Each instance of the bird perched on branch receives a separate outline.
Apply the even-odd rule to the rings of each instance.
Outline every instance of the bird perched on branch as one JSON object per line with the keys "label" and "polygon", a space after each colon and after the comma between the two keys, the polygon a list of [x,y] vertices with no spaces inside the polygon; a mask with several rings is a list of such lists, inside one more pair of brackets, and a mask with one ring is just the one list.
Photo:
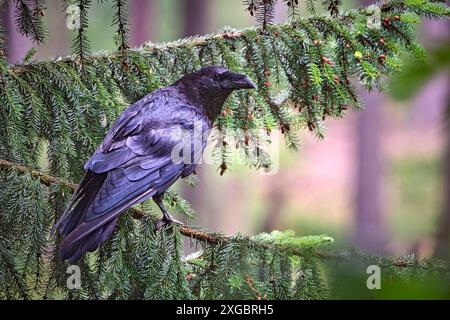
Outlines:
{"label": "bird perched on branch", "polygon": [[130,106],[123,112],[109,130],[104,140],[84,166],[86,173],[65,210],[51,231],[58,230],[63,239],[60,245],[60,259],[76,262],[85,252],[97,249],[111,234],[120,215],[129,208],[152,197],[164,214],[155,227],[160,228],[167,223],[177,222],[167,211],[162,201],[165,192],[177,179],[186,177],[193,173],[206,145],[206,140],[214,121],[220,113],[227,98],[233,90],[254,88],[252,81],[245,75],[232,72],[221,66],[208,66],[183,77],[170,86],[156,90]]}

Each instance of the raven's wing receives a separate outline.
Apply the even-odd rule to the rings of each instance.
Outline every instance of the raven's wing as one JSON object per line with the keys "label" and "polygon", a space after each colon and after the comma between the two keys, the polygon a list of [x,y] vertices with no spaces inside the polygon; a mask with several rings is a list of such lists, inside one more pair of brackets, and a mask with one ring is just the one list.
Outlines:
{"label": "raven's wing", "polygon": [[204,117],[194,108],[185,105],[180,101],[163,95],[152,98],[147,98],[131,106],[122,114],[111,128],[101,145],[85,165],[86,174],[63,215],[55,226],[63,237],[60,249],[61,258],[75,261],[85,252],[95,250],[111,233],[119,215],[130,207],[164,191],[182,175],[186,165],[172,161],[172,152],[175,146],[186,143],[185,131],[190,132],[195,122],[203,123],[202,127],[207,129],[209,125]]}

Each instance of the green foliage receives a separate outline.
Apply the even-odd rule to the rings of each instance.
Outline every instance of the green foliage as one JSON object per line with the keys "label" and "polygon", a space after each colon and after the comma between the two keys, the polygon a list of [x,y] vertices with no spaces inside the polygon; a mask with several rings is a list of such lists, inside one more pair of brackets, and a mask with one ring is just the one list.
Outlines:
{"label": "green foliage", "polygon": [[[76,31],[74,56],[50,61],[32,62],[32,51],[21,64],[9,66],[0,54],[0,298],[135,299],[141,298],[164,299],[211,299],[234,298],[259,299],[302,299],[325,298],[335,289],[323,266],[330,256],[345,261],[348,256],[320,252],[333,240],[325,236],[296,237],[292,232],[275,232],[249,237],[239,235],[228,237],[172,225],[156,233],[151,215],[123,215],[111,238],[98,250],[81,259],[82,289],[70,291],[66,286],[66,264],[58,261],[56,254],[59,239],[50,237],[49,230],[63,209],[74,186],[64,181],[78,181],[82,174],[82,164],[96,148],[108,128],[126,106],[157,88],[171,83],[182,75],[205,65],[220,64],[249,75],[257,85],[256,91],[237,93],[230,97],[216,126],[223,133],[242,131],[244,138],[237,143],[251,167],[269,167],[270,163],[261,150],[260,137],[251,136],[250,129],[257,129],[268,134],[274,129],[284,133],[286,144],[295,149],[297,128],[307,128],[319,137],[323,136],[325,118],[341,118],[349,106],[360,108],[353,84],[359,83],[370,89],[381,87],[384,77],[399,68],[399,56],[406,54],[420,58],[423,53],[414,36],[415,17],[447,18],[450,10],[440,2],[419,0],[382,2],[380,28],[369,28],[366,8],[342,12],[338,8],[339,1],[324,1],[330,14],[295,19],[286,24],[270,25],[269,8],[259,17],[264,27],[235,30],[162,44],[147,44],[140,48],[126,48],[126,21],[122,1],[115,0],[118,52],[90,55],[86,30],[88,26],[87,15],[91,1],[77,0],[81,15],[81,28]],[[215,154],[222,174],[229,168],[229,153],[235,144],[223,143]],[[410,258],[407,263],[417,270],[434,270],[447,279],[449,269],[431,261],[425,267],[422,262]],[[189,216],[192,212],[188,204],[171,190],[165,200],[167,204]],[[190,237],[196,253],[185,257],[182,236]],[[398,276],[396,261],[380,260],[389,275]],[[39,168],[43,153],[50,164],[46,173],[30,170]],[[352,257],[365,263],[366,255],[354,253]],[[21,27],[32,35],[28,26],[18,21]],[[148,213],[148,203],[141,206]]]}
{"label": "green foliage", "polygon": [[[343,250],[345,251],[324,253],[328,257],[323,272],[334,298],[339,299],[450,299],[450,288],[448,280],[450,276],[449,266],[441,261],[431,259],[425,260],[420,260],[413,255],[408,255],[397,258],[368,255],[356,249]],[[366,284],[369,275],[367,271],[367,266],[380,266],[380,290],[368,290]]]}
{"label": "green foliage", "polygon": [[402,72],[393,76],[390,81],[390,94],[395,98],[399,100],[405,100],[413,97],[426,82],[434,76],[440,73],[447,72],[450,68],[450,43],[442,43],[441,45],[430,52],[424,62],[419,63],[418,62],[407,58]]}

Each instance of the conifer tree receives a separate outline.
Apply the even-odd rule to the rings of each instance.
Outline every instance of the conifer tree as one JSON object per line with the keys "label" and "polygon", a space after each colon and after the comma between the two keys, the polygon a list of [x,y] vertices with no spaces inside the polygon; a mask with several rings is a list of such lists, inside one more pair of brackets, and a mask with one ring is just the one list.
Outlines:
{"label": "conifer tree", "polygon": [[[258,26],[240,30],[226,28],[222,32],[160,44],[148,43],[138,48],[129,48],[126,0],[100,1],[105,5],[114,6],[115,14],[112,20],[116,30],[117,52],[92,54],[86,32],[89,26],[88,14],[92,4],[90,0],[65,1],[66,8],[75,8],[73,56],[45,61],[34,61],[32,50],[18,65],[7,65],[4,47],[0,55],[0,299],[240,299],[309,299],[333,297],[343,265],[365,274],[367,265],[378,265],[392,279],[401,280],[439,278],[441,283],[450,283],[448,264],[439,261],[419,260],[412,256],[397,258],[371,256],[353,249],[337,252],[332,249],[332,238],[323,235],[298,237],[291,231],[275,231],[252,236],[238,234],[230,237],[187,226],[171,225],[155,233],[155,217],[147,203],[132,209],[122,217],[110,240],[95,252],[87,254],[78,264],[81,274],[81,289],[67,287],[68,265],[57,258],[58,238],[50,237],[49,231],[70,197],[83,173],[83,164],[103,138],[107,129],[126,106],[159,87],[169,84],[184,74],[210,64],[220,64],[249,75],[257,85],[255,92],[239,92],[230,97],[215,127],[222,133],[241,131],[243,137],[234,144],[223,143],[215,154],[220,174],[225,174],[230,167],[231,148],[238,148],[251,168],[269,168],[271,164],[258,139],[250,134],[254,128],[267,132],[266,141],[271,131],[278,130],[283,134],[286,145],[294,150],[298,145],[297,131],[306,129],[318,137],[323,137],[327,118],[342,118],[350,107],[360,109],[362,104],[355,91],[356,84],[371,90],[384,89],[385,77],[401,69],[401,55],[408,54],[421,61],[426,54],[414,36],[415,27],[422,18],[447,19],[450,11],[442,0],[387,0],[373,6],[344,11],[339,0],[306,1],[311,16],[299,17],[297,0],[283,0],[290,14],[290,20],[283,24],[272,24],[275,0],[245,0],[246,9],[257,18]],[[16,30],[38,43],[45,41],[46,33],[42,19],[45,8],[44,1],[16,0]],[[164,200],[171,209],[189,217],[193,214],[189,205],[172,189]],[[196,250],[194,254],[184,256],[182,237],[188,237]],[[48,169],[39,166],[43,158],[48,162]],[[2,32],[0,38],[3,47],[5,39]]]}

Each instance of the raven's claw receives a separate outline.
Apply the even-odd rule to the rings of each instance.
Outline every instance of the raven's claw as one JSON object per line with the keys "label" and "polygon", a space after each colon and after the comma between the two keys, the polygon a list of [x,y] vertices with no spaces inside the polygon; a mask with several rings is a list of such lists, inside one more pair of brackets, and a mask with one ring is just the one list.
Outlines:
{"label": "raven's claw", "polygon": [[177,220],[170,215],[164,215],[163,218],[162,218],[156,222],[155,227],[156,230],[159,230],[166,225],[172,223],[174,223],[182,225],[184,224],[182,222]]}

